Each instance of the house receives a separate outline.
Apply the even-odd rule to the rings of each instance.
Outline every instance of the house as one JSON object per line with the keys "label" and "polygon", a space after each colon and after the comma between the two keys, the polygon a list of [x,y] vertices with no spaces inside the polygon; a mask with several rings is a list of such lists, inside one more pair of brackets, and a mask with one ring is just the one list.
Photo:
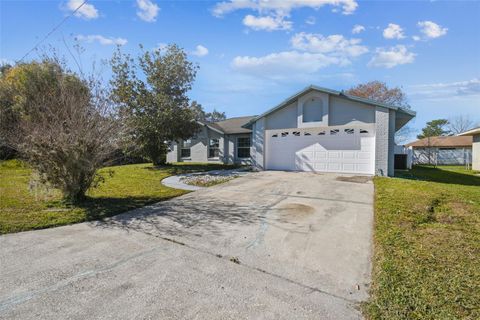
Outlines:
{"label": "house", "polygon": [[250,150],[251,148],[251,130],[242,126],[254,118],[254,116],[247,116],[233,118],[217,122],[203,122],[199,121],[200,129],[193,138],[170,144],[170,150],[167,154],[167,162],[204,162],[234,164],[251,164]]}
{"label": "house", "polygon": [[436,136],[421,139],[405,145],[407,147],[413,149],[413,164],[424,164],[447,165],[463,165],[471,163],[472,153],[472,136]]}
{"label": "house", "polygon": [[477,128],[470,130],[460,134],[459,136],[470,136],[472,139],[472,169],[475,170],[479,170],[480,172],[480,127],[477,127]]}
{"label": "house", "polygon": [[399,107],[376,102],[337,91],[314,86],[310,86],[284,100],[278,105],[258,116],[236,118],[214,123],[202,123],[202,128],[196,136],[188,140],[172,143],[167,158],[167,162],[190,161],[236,163],[248,163],[260,170],[281,170],[331,172],[361,174],[394,175],[394,134],[415,116],[415,112]]}

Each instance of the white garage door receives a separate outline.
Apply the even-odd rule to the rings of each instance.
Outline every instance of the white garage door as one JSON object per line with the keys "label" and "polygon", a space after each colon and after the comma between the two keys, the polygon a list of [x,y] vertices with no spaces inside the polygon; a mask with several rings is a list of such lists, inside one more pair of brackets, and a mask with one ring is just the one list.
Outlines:
{"label": "white garage door", "polygon": [[272,170],[312,171],[369,174],[374,174],[375,142],[374,126],[356,127],[350,127],[342,126],[336,127],[297,129],[266,130],[266,168]]}

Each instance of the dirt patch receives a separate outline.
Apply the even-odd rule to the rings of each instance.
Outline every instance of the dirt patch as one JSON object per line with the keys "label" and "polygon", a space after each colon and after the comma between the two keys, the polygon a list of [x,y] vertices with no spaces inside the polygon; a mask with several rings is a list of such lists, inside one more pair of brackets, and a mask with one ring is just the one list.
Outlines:
{"label": "dirt patch", "polygon": [[350,182],[357,183],[366,183],[372,180],[373,179],[369,176],[340,176],[335,179],[338,181]]}
{"label": "dirt patch", "polygon": [[308,216],[314,213],[315,209],[312,207],[304,204],[296,203],[287,203],[282,205],[277,208],[276,209],[281,212],[282,217],[287,218],[300,218]]}

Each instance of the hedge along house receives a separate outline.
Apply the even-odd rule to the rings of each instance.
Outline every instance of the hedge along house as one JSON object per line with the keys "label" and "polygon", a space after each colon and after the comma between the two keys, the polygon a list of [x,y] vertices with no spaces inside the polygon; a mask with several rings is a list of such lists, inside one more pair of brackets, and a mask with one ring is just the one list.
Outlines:
{"label": "hedge along house", "polygon": [[166,161],[217,161],[225,163],[251,163],[256,169],[263,170],[311,171],[361,174],[394,175],[394,134],[415,116],[415,112],[395,106],[379,103],[371,100],[348,95],[342,92],[314,86],[310,86],[288,98],[278,105],[259,116],[235,118],[215,123],[204,123],[201,132],[191,139],[172,144]]}
{"label": "hedge along house", "polygon": [[470,164],[472,160],[472,136],[435,136],[417,140],[404,146],[413,149],[413,164],[449,165],[463,165]]}

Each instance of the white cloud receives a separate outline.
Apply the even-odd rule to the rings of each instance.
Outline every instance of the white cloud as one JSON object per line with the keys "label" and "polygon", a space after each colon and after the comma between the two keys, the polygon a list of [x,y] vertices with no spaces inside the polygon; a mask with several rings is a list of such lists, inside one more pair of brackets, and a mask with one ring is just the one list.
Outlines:
{"label": "white cloud", "polygon": [[101,35],[78,35],[74,38],[79,41],[84,41],[82,42],[90,43],[97,42],[102,45],[123,45],[127,44],[128,41],[126,39],[122,38],[105,37]]}
{"label": "white cloud", "polygon": [[290,40],[293,50],[271,53],[267,55],[258,57],[246,56],[238,56],[233,59],[232,64],[232,68],[243,73],[259,77],[268,78],[277,80],[286,79],[291,79],[301,77],[305,80],[305,77],[313,75],[321,69],[332,65],[343,66],[350,64],[352,59],[368,52],[368,48],[360,44],[361,39],[348,39],[340,35],[332,35],[325,37],[319,34],[313,34],[303,32],[293,35]]}
{"label": "white cloud", "polygon": [[459,96],[467,96],[480,95],[480,78],[472,78],[474,79],[463,81],[453,82],[447,83],[443,83],[425,84],[412,86],[410,91],[413,96],[420,98],[437,98]]}
{"label": "white cloud", "polygon": [[74,11],[81,5],[82,5],[78,11],[76,11],[75,16],[83,18],[88,20],[98,18],[99,16],[98,10],[95,7],[95,6],[89,3],[81,4],[85,1],[83,0],[69,0],[66,5],[68,9],[69,10],[73,12]]}
{"label": "white cloud", "polygon": [[403,32],[403,30],[399,25],[391,23],[389,23],[387,29],[386,27],[383,31],[383,37],[387,39],[400,39],[405,38],[405,36]]}
{"label": "white cloud", "polygon": [[331,5],[335,7],[342,7],[342,14],[352,14],[358,6],[357,2],[354,0],[268,0],[262,0],[258,1],[252,0],[231,0],[218,3],[213,9],[213,14],[218,17],[237,10],[246,9],[254,10],[261,13],[271,11],[284,15],[288,15],[291,10],[305,7],[314,9],[318,9],[323,6],[327,5]]}
{"label": "white cloud", "polygon": [[160,9],[159,6],[150,0],[137,0],[137,4],[138,8],[137,12],[137,16],[144,21],[149,22],[155,22],[157,16]]}
{"label": "white cloud", "polygon": [[291,29],[292,23],[291,21],[284,20],[284,16],[266,16],[256,17],[252,15],[247,15],[243,20],[243,24],[248,27],[252,28],[254,30],[264,30],[268,31],[279,30],[287,30]]}
{"label": "white cloud", "polygon": [[232,62],[232,67],[236,70],[245,73],[262,77],[276,79],[280,79],[292,76],[297,73],[305,74],[309,74],[317,72],[320,69],[333,64],[339,64],[341,60],[335,57],[330,57],[321,53],[313,53],[293,51],[283,51],[285,52],[273,53],[261,57],[239,56],[235,57]]}
{"label": "white cloud", "polygon": [[358,34],[364,31],[365,31],[365,27],[361,25],[357,25],[359,24],[355,25],[354,26],[352,29],[352,34]]}
{"label": "white cloud", "polygon": [[340,58],[343,64],[350,64],[350,59],[361,55],[368,52],[368,48],[360,44],[362,40],[358,39],[348,39],[343,36],[338,34],[325,37],[319,34],[312,34],[303,32],[294,35],[290,40],[293,48],[298,50],[307,51],[313,53],[321,53]]}
{"label": "white cloud", "polygon": [[[343,14],[352,14],[356,9],[358,5],[355,0],[229,0],[216,4],[212,11],[213,15],[217,17],[221,17],[228,13],[238,10],[252,10],[259,13],[259,16],[247,15],[243,20],[243,24],[255,30],[265,30],[269,31],[276,30],[290,30],[293,24],[292,21],[286,20],[293,9],[306,8],[318,9],[323,6],[330,5],[336,8],[340,6]],[[305,22],[309,24],[313,24],[316,22],[310,18]]]}
{"label": "white cloud", "polygon": [[418,27],[419,25],[420,31],[426,38],[437,38],[442,36],[446,34],[448,30],[448,28],[444,28],[437,24],[431,21],[421,21],[417,23]]}
{"label": "white cloud", "polygon": [[316,18],[313,16],[309,16],[311,17],[308,17],[305,21],[306,24],[311,25],[315,25],[316,23]]}
{"label": "white cloud", "polygon": [[415,41],[420,41],[421,39],[421,37],[416,35],[412,36],[412,39]]}
{"label": "white cloud", "polygon": [[399,65],[413,63],[415,58],[416,54],[409,52],[407,48],[403,45],[398,45],[389,49],[381,48],[377,48],[374,56],[367,65],[370,67],[380,67],[391,68]]}
{"label": "white cloud", "polygon": [[191,52],[191,54],[196,56],[201,57],[206,56],[209,52],[209,50],[205,47],[201,45],[197,45],[195,51]]}

